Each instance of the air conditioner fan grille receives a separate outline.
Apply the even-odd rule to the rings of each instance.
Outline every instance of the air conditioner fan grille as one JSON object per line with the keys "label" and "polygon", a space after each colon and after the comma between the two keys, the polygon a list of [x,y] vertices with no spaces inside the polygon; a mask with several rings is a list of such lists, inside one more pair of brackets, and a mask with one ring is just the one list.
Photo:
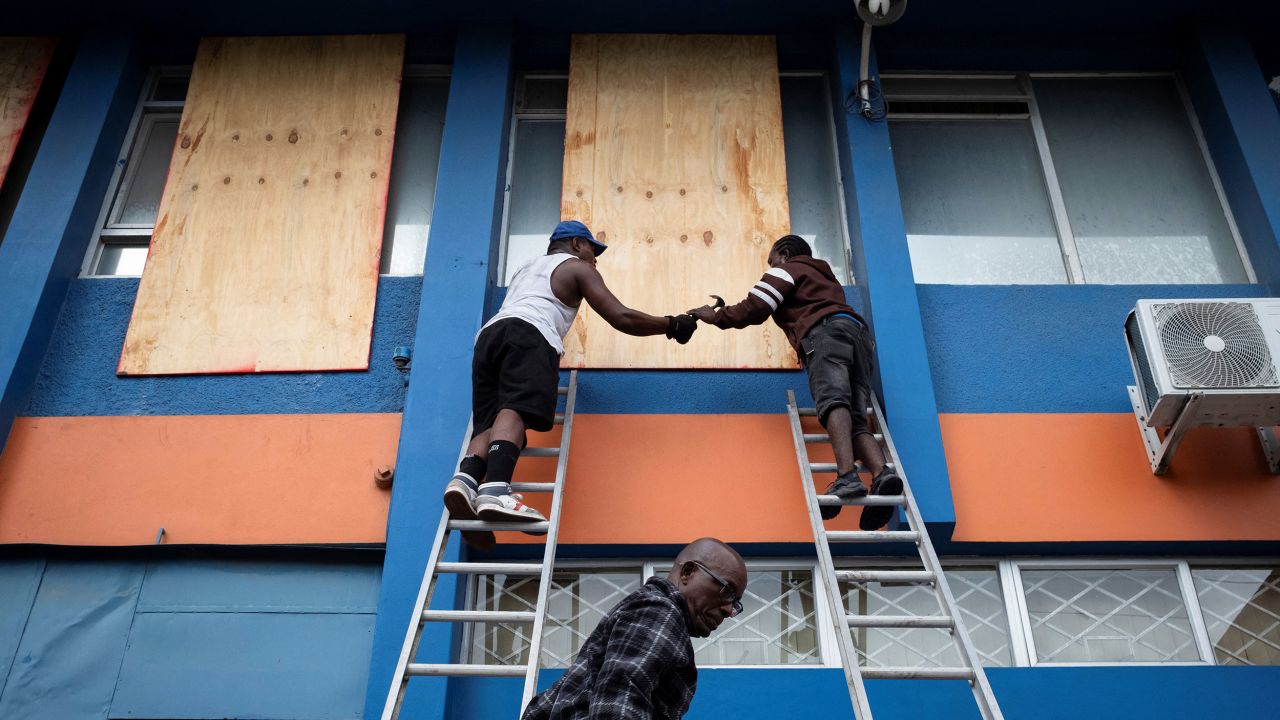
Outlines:
{"label": "air conditioner fan grille", "polygon": [[1261,325],[1250,304],[1230,302],[1185,302],[1161,304],[1153,307],[1156,326],[1174,386],[1188,388],[1245,388],[1278,386],[1277,376]]}

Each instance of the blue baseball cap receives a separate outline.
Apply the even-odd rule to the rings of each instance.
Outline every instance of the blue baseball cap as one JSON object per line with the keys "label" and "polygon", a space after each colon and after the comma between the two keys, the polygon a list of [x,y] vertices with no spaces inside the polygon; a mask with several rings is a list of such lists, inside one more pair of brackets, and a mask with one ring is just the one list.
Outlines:
{"label": "blue baseball cap", "polygon": [[567,220],[557,224],[549,239],[549,243],[553,243],[559,240],[575,238],[585,238],[592,247],[595,256],[600,256],[607,248],[607,244],[597,241],[585,224],[576,220]]}

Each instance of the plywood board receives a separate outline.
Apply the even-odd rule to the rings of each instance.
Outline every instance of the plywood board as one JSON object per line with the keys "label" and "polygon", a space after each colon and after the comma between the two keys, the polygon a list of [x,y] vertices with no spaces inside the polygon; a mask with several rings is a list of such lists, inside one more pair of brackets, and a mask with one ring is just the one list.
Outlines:
{"label": "plywood board", "polygon": [[[772,36],[575,35],[572,41],[562,197],[562,218],[584,220],[610,248],[598,265],[609,286],[625,304],[655,314],[674,314],[708,302],[707,293],[723,294],[730,302],[742,299],[766,268],[767,253],[773,241],[790,231],[776,49]],[[618,333],[585,305],[566,340],[565,367],[650,368],[795,368],[797,361],[781,330],[772,324],[730,333],[703,327],[685,347],[657,338],[635,338]]]}
{"label": "plywood board", "polygon": [[198,53],[150,249],[118,370],[123,375],[367,369],[396,114],[403,61],[404,37],[368,36],[203,39]]}
{"label": "plywood board", "polygon": [[4,37],[0,39],[0,185],[2,185],[53,55],[56,41],[50,38]]}

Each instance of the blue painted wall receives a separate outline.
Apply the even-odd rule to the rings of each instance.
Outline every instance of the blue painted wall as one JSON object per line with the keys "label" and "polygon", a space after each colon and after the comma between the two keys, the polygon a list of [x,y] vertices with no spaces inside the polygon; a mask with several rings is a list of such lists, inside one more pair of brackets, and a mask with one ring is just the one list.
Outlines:
{"label": "blue painted wall", "polygon": [[115,373],[139,281],[131,278],[99,278],[73,280],[30,399],[20,414],[28,416],[78,416],[395,412],[401,411],[407,389],[390,359],[396,346],[413,344],[422,282],[420,277],[383,277],[379,280],[369,372],[275,373],[211,376],[143,376],[120,378]]}
{"label": "blue painted wall", "polygon": [[928,344],[929,360],[940,413],[1044,413],[1131,412],[1125,386],[1134,383],[1123,334],[1124,319],[1139,298],[1266,297],[1266,288],[1255,285],[1135,286],[1068,285],[1046,286],[980,286],[918,285],[917,290]]}
{"label": "blue painted wall", "polygon": [[126,132],[144,75],[142,63],[135,57],[133,37],[127,34],[88,36],[80,44],[0,248],[0,383],[0,450],[16,415],[27,400],[71,279],[76,275],[111,176],[114,159]]}
{"label": "blue painted wall", "polygon": [[[1242,720],[1273,720],[1280,700],[1280,667],[1114,667],[992,668],[987,671],[1004,716],[1010,720],[1099,720],[1235,718]],[[721,720],[725,718],[853,718],[841,669],[702,669],[688,720]],[[956,681],[868,681],[867,690],[876,720],[976,720],[980,717],[967,684]],[[516,680],[472,679],[455,682],[449,693],[452,718],[507,718],[519,704],[521,684]],[[550,686],[563,672],[559,670],[542,672],[539,687]]]}
{"label": "blue painted wall", "polygon": [[0,716],[9,720],[100,720],[131,717],[356,719],[361,715],[380,573],[377,561],[305,559],[136,559],[117,555],[90,557],[30,557],[0,560],[0,703]]}

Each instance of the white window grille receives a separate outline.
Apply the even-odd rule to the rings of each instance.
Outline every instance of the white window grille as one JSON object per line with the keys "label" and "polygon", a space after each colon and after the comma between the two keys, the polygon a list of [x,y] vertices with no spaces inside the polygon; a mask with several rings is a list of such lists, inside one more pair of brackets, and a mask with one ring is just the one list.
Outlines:
{"label": "white window grille", "polygon": [[972,75],[886,75],[883,79],[896,168],[916,282],[966,284],[1105,283],[1240,283],[1256,281],[1193,110],[1180,80],[1172,74],[1034,74]]}
{"label": "white window grille", "polygon": [[1203,661],[1201,637],[1189,611],[1185,565],[1166,564],[1162,566],[1020,566],[1017,577],[1025,635],[1032,664],[1135,663],[1197,663]]}
{"label": "white window grille", "polygon": [[[96,242],[92,243],[82,269],[82,275],[136,277],[142,274],[176,139],[190,77],[191,67],[156,67],[151,72],[124,143],[99,220]],[[382,274],[421,275],[433,204],[448,85],[448,69],[431,66],[408,66],[404,73],[390,180],[381,264]]]}
{"label": "white window grille", "polygon": [[[521,76],[517,84],[510,142],[498,284],[506,287],[522,263],[545,252],[548,237],[560,216],[568,79],[564,73],[531,73]],[[841,282],[850,282],[848,233],[836,147],[836,138],[827,77],[819,72],[781,73],[780,86],[789,198],[791,231],[809,241],[816,257],[827,261]]]}
{"label": "white window grille", "polygon": [[1280,665],[1280,570],[1273,567],[1257,568],[1193,568],[1192,573],[1202,614],[1216,662],[1221,665]]}
{"label": "white window grille", "polygon": [[694,640],[695,657],[699,665],[820,665],[823,661],[816,615],[816,596],[813,568],[798,569],[766,570],[752,568],[743,599],[744,613],[727,621],[710,637]]}

